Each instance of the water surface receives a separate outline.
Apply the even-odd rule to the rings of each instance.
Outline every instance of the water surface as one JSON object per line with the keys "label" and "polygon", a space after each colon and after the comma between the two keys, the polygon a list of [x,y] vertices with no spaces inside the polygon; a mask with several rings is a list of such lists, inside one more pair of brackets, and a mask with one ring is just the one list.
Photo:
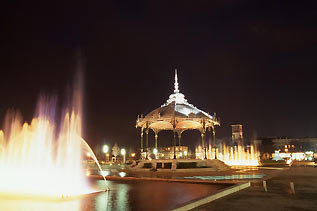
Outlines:
{"label": "water surface", "polygon": [[[46,201],[26,199],[8,198],[0,198],[0,210],[10,210],[14,211],[19,210],[46,211],[55,210],[80,211],[97,210],[95,211],[110,210],[169,210],[177,207],[189,201],[204,197],[229,186],[220,184],[215,185],[201,184],[178,183],[162,182],[140,181],[130,181],[124,182],[112,181],[108,181],[108,184],[111,190],[107,192],[102,192],[91,194],[75,199],[63,199],[56,201]],[[106,187],[105,182],[101,180],[91,181],[92,185],[104,190]]]}

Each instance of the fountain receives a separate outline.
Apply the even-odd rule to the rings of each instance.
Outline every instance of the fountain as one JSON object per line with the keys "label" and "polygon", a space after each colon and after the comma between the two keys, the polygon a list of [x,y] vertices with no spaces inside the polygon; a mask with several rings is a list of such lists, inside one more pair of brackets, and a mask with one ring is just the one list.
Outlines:
{"label": "fountain", "polygon": [[[206,155],[208,159],[214,159],[216,158],[231,166],[258,166],[259,164],[259,153],[254,145],[252,145],[248,148],[241,144],[236,146],[228,146],[224,144],[222,144],[217,148],[213,148],[211,144],[206,151]],[[205,151],[201,146],[197,146],[199,147],[196,147],[196,158],[200,159],[204,159],[205,155]]]}
{"label": "fountain", "polygon": [[70,197],[95,192],[88,184],[82,160],[83,153],[89,151],[101,171],[101,167],[89,146],[82,137],[81,102],[82,98],[80,90],[75,88],[71,105],[67,107],[63,113],[60,126],[58,127],[56,116],[57,104],[55,98],[40,97],[35,116],[30,123],[22,123],[22,119],[18,112],[10,111],[6,116],[3,130],[0,130],[0,194],[11,195],[23,195],[41,197]]}

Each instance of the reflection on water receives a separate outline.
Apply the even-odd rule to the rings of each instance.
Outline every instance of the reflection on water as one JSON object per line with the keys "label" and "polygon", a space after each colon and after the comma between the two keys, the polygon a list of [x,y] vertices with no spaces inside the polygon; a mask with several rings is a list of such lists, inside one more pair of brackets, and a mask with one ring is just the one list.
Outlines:
{"label": "reflection on water", "polygon": [[[83,211],[94,210],[98,211],[109,210],[168,210],[177,207],[186,202],[206,196],[220,189],[229,187],[225,185],[206,185],[198,184],[176,183],[160,182],[140,181],[122,182],[108,181],[111,191],[89,194],[73,200],[47,201],[39,201],[23,199],[13,199],[0,197],[0,210],[7,210],[11,211],[21,210],[48,211],[52,210]],[[96,181],[92,181],[92,185],[95,185],[104,190],[106,186],[105,182],[101,180]]]}
{"label": "reflection on water", "polygon": [[11,211],[19,211],[23,210],[38,211],[44,211],[42,210],[49,211],[70,211],[74,210],[75,211],[80,210],[80,200],[78,199],[73,200],[69,201],[45,201],[25,200],[19,200],[15,199],[1,198],[0,201],[0,210]]}
{"label": "reflection on water", "polygon": [[[228,187],[228,185],[205,185],[199,184],[177,183],[143,181],[128,181],[122,182],[108,181],[111,190],[108,192],[101,192],[97,194],[91,194],[85,197],[81,201],[81,210],[98,210],[96,211],[106,210],[169,210],[189,201],[200,198],[213,193],[220,189]],[[100,188],[107,188],[102,180],[95,182]]]}

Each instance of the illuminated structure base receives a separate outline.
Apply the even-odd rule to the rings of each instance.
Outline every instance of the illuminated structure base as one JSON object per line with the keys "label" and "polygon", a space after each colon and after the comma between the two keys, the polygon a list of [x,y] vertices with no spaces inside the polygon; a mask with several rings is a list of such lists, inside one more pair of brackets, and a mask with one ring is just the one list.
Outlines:
{"label": "illuminated structure base", "polygon": [[129,167],[127,168],[127,172],[151,172],[149,171],[156,172],[196,172],[221,171],[227,171],[231,169],[230,167],[223,162],[219,160],[208,160],[186,159],[156,159],[154,160],[143,160],[139,162],[137,166]]}

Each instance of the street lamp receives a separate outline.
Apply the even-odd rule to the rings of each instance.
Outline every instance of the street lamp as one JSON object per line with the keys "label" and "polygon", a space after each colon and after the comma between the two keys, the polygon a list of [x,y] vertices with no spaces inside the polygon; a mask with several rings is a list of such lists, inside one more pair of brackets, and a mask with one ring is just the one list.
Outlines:
{"label": "street lamp", "polygon": [[108,145],[104,145],[103,147],[103,151],[105,154],[108,153],[109,149]]}
{"label": "street lamp", "polygon": [[126,151],[123,147],[121,150],[121,154],[123,157],[123,163],[125,163],[126,157]]}
{"label": "street lamp", "polygon": [[106,157],[106,163],[108,161],[109,155],[108,153],[109,149],[108,145],[104,145],[103,148],[103,152],[105,153]]}

